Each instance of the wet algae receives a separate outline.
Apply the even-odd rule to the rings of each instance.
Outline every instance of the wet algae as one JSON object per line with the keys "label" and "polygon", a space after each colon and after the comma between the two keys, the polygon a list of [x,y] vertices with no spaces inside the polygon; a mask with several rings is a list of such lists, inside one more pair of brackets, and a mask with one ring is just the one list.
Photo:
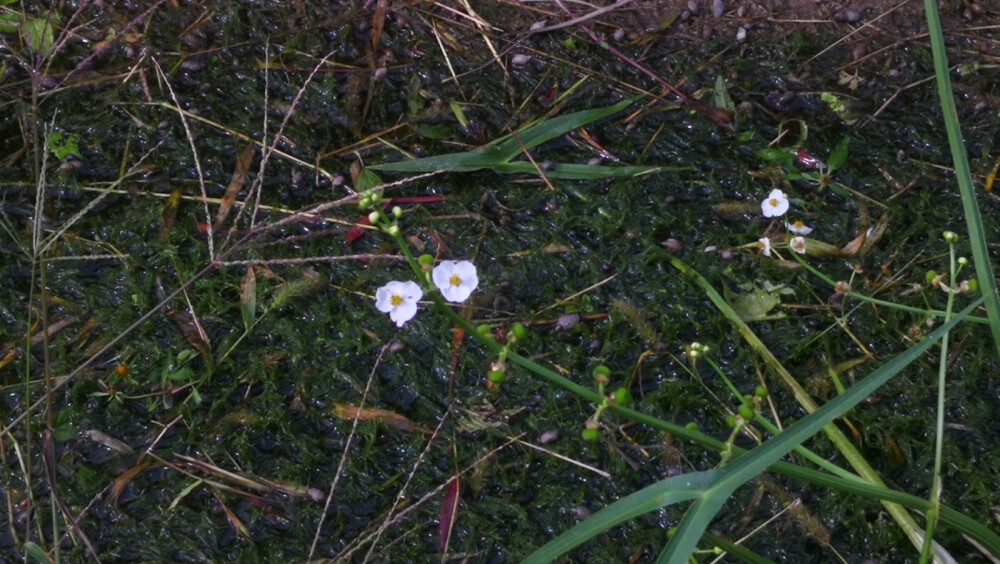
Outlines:
{"label": "wet algae", "polygon": [[[627,111],[536,148],[533,161],[678,167],[632,179],[540,181],[537,175],[446,172],[390,188],[386,198],[441,196],[441,202],[401,203],[404,234],[417,251],[475,261],[482,282],[463,314],[500,332],[521,321],[531,332],[519,351],[589,387],[595,364],[612,367],[612,385],[629,387],[638,410],[724,438],[730,433],[724,416],[737,406],[716,374],[684,353],[691,341],[706,342],[730,379],[747,394],[763,382],[782,422],[802,416],[801,410],[701,291],[672,270],[665,245],[713,283],[736,291],[783,284],[781,318],[752,324],[758,335],[822,402],[836,395],[829,368],[870,356],[838,375],[847,386],[930,331],[923,316],[837,299],[832,287],[802,270],[757,255],[756,241],[784,230],[759,217],[759,201],[776,186],[793,197],[795,217],[817,228],[814,237],[841,248],[885,216],[888,231],[863,257],[809,257],[810,264],[863,292],[917,307],[943,308],[947,296],[926,286],[925,272],[946,269],[945,229],[964,230],[932,86],[908,86],[932,74],[929,52],[918,40],[855,65],[851,43],[825,51],[843,28],[796,30],[776,44],[752,33],[745,44],[704,15],[683,19],[625,9],[591,23],[621,50],[706,105],[724,105],[719,76],[733,104],[728,128],[659,91],[658,84],[571,27],[532,35],[521,32],[546,14],[502,1],[475,8],[489,29],[454,14],[455,5],[330,3],[320,6],[224,2],[214,6],[144,3],[15,14],[68,39],[49,51],[1,27],[12,52],[2,78],[0,324],[3,448],[0,554],[22,560],[26,541],[82,562],[90,544],[104,561],[300,561],[306,558],[414,562],[438,560],[517,561],[594,511],[667,475],[716,467],[719,454],[608,415],[599,442],[583,441],[580,431],[595,407],[514,367],[499,392],[485,387],[492,356],[427,307],[400,331],[373,307],[372,294],[385,281],[411,277],[391,237],[351,229],[366,215],[353,202],[289,220],[293,212],[349,195],[365,165],[470,150],[532,121],[645,96]],[[808,513],[779,518],[744,543],[764,558],[792,562],[847,560],[911,561],[915,554],[877,503],[768,475],[739,489],[711,531],[738,540],[797,498]],[[998,478],[996,367],[985,328],[965,325],[952,335],[944,500],[988,523]],[[926,497],[932,460],[935,354],[929,354],[851,414],[842,427],[892,487]],[[674,507],[629,521],[573,551],[572,562],[653,561],[683,509]],[[985,65],[956,79],[972,165],[985,177],[997,153],[997,117],[979,106],[997,97],[995,70]],[[759,156],[769,146],[824,160],[846,136],[849,153],[834,180],[866,197],[816,185],[801,162],[774,162]],[[275,147],[265,163],[256,151],[229,218],[210,229],[247,145]],[[444,489],[462,471],[459,509],[444,553],[439,527]],[[942,528],[939,539],[963,562],[985,560],[954,531]],[[358,406],[394,414],[355,424],[337,406]],[[996,203],[986,195],[984,222],[996,232]],[[808,446],[833,460],[837,451],[819,436]],[[42,143],[56,133],[77,145],[65,151]],[[529,447],[559,432],[544,448],[583,465]],[[826,91],[847,105],[840,112],[820,95]],[[43,253],[32,242],[32,233],[53,242]],[[38,182],[45,184],[42,212],[35,207]],[[869,51],[899,38],[874,36]],[[957,63],[971,65],[980,59],[956,51]],[[386,183],[405,176],[379,172]]]}

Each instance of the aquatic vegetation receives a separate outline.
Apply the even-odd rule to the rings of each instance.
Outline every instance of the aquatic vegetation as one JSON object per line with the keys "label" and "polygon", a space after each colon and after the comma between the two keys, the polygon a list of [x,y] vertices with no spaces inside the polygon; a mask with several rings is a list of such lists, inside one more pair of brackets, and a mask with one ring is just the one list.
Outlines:
{"label": "aquatic vegetation", "polygon": [[[171,560],[416,561],[463,558],[498,561],[570,559],[609,562],[706,559],[723,553],[756,562],[777,552],[788,562],[906,558],[918,551],[970,561],[1000,550],[992,514],[996,430],[991,425],[997,367],[978,302],[991,299],[975,237],[937,234],[962,230],[941,153],[943,137],[927,117],[929,61],[922,50],[874,49],[877,67],[806,34],[790,45],[753,39],[773,17],[621,10],[566,14],[565,26],[530,25],[550,12],[537,3],[332,3],[301,12],[292,4],[226,4],[206,13],[185,4],[141,3],[0,13],[0,31],[11,54],[0,87],[12,119],[0,122],[0,461],[7,504],[0,514],[0,550],[15,560]],[[957,112],[975,122],[967,155],[993,168],[992,122],[967,102]],[[976,73],[959,75],[969,99],[992,86],[993,68],[969,65]],[[754,24],[738,51],[719,33],[746,21]],[[854,27],[867,45],[880,44],[872,26]],[[783,543],[793,526],[806,531],[801,543]],[[847,67],[847,84],[823,71]],[[838,109],[860,119],[848,127]],[[937,371],[938,387],[920,379]]]}

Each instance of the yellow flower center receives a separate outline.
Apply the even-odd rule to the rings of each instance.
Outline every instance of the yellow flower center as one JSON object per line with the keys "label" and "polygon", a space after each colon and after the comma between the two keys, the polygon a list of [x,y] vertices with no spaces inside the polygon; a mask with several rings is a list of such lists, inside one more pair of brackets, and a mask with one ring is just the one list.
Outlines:
{"label": "yellow flower center", "polygon": [[769,200],[770,205],[773,207],[778,207],[779,203],[779,200],[775,198],[773,198]]}
{"label": "yellow flower center", "polygon": [[403,297],[397,294],[393,294],[390,299],[390,303],[395,307],[400,305],[404,302]]}
{"label": "yellow flower center", "polygon": [[450,284],[454,286],[460,286],[462,282],[462,280],[460,276],[456,274],[452,274],[450,278],[449,279]]}
{"label": "yellow flower center", "polygon": [[802,229],[804,226],[803,222],[800,220],[796,220],[794,223],[794,227],[797,229]]}

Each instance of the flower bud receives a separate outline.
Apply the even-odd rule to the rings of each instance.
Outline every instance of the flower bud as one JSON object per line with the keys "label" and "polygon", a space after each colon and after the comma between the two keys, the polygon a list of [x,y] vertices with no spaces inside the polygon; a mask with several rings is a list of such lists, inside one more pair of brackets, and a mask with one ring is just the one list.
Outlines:
{"label": "flower bud", "polygon": [[373,211],[369,213],[368,218],[371,225],[377,225],[378,222],[380,218],[380,213],[377,211]]}
{"label": "flower bud", "polygon": [[605,365],[598,365],[593,372],[593,376],[595,380],[598,384],[605,384],[609,382],[609,377],[611,372],[609,368]]}
{"label": "flower bud", "polygon": [[630,405],[632,400],[632,396],[630,392],[627,388],[622,387],[617,389],[614,394],[614,400],[617,405],[621,406],[626,407]]}
{"label": "flower bud", "polygon": [[523,324],[518,322],[514,324],[511,328],[511,333],[517,340],[522,341],[528,337],[528,330]]}

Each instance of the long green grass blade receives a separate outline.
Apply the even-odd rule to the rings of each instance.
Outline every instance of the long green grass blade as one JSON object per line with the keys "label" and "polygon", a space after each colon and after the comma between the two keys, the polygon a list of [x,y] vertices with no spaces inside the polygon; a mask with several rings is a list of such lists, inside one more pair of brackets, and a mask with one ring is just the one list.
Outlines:
{"label": "long green grass blade", "polygon": [[985,299],[987,314],[997,353],[1000,354],[1000,297],[997,292],[997,284],[989,257],[987,243],[966,153],[953,96],[941,24],[935,0],[924,0],[939,96],[964,212],[978,280]]}
{"label": "long green grass blade", "polygon": [[[595,166],[583,164],[556,164],[549,170],[543,171],[548,178],[563,179],[586,180],[597,180],[609,178],[633,177],[658,172],[682,170],[686,167],[657,167],[635,166]],[[532,163],[525,161],[514,161],[489,167],[489,169],[502,174],[537,174],[537,169]]]}
{"label": "long green grass blade", "polygon": [[982,297],[933,332],[925,339],[894,358],[886,364],[822,407],[788,427],[784,431],[718,471],[705,492],[689,509],[679,525],[676,533],[661,556],[660,562],[683,564],[687,561],[705,530],[720,508],[738,487],[751,480],[795,447],[820,431],[834,419],[844,414],[874,392],[924,353],[978,306],[982,302]]}
{"label": "long green grass blade", "polygon": [[[682,481],[680,476],[661,481],[617,501],[564,533],[529,556],[527,562],[549,562],[604,530],[643,513],[699,496],[701,491],[705,492],[692,508],[711,498],[718,504],[724,503],[735,489],[771,465],[774,470],[806,480],[870,497],[885,498],[919,507],[929,505],[925,499],[854,480],[847,480],[778,461],[784,454],[820,430],[828,422],[844,413],[873,392],[923,353],[982,302],[981,298],[933,332],[926,339],[895,358],[822,408],[807,416],[761,446],[741,456],[724,468],[714,472],[700,472]],[[689,523],[675,535],[670,545],[678,545],[667,556],[690,554],[716,512],[708,512],[697,517],[708,521],[698,530],[697,523]],[[985,537],[991,548],[1000,550],[1000,539],[973,520],[950,510],[941,512],[943,519],[957,526],[968,527],[975,531],[977,540]],[[643,415],[637,418],[643,422],[657,421]],[[686,557],[677,556],[682,562]]]}
{"label": "long green grass blade", "polygon": [[531,149],[574,130],[621,111],[633,103],[632,99],[627,99],[611,106],[580,111],[540,122],[540,123],[523,128],[516,133],[516,138],[512,137],[504,141],[498,145],[499,152],[504,158],[504,162],[511,159],[522,153],[524,149]]}
{"label": "long green grass blade", "polygon": [[[672,255],[669,260],[679,270],[687,275],[700,287],[723,314],[730,320],[750,346],[754,349],[793,394],[797,402],[811,413],[820,408],[803,387],[766,346],[706,279],[693,269]],[[823,429],[826,435],[860,476],[871,483],[885,487],[884,482],[872,466],[836,425],[830,424]],[[883,502],[884,506],[913,544],[919,550],[923,543],[923,532],[911,514],[902,507],[893,503]],[[935,546],[936,550],[943,552],[940,547]]]}
{"label": "long green grass blade", "polygon": [[[847,479],[787,462],[777,461],[769,469],[779,474],[811,484],[861,496],[893,503],[924,512],[931,506],[927,499],[891,489],[859,479]],[[726,448],[725,443],[700,432],[662,420],[641,412],[621,406],[611,406],[611,410],[621,416],[650,427],[699,444],[706,448],[721,451]],[[1000,559],[1000,537],[986,526],[950,507],[942,506],[940,517],[941,522],[964,533]],[[573,381],[518,354],[510,352],[508,358],[513,363],[588,401],[596,403],[603,401],[603,397],[593,390],[580,385]],[[443,312],[455,323],[476,339],[487,349],[499,354],[504,347],[494,340],[478,334],[475,327],[445,304],[441,295],[431,294],[432,298]],[[732,450],[735,457],[744,456],[747,452],[737,447]],[[599,516],[600,512],[590,518]]]}
{"label": "long green grass blade", "polygon": [[773,561],[757,554],[742,546],[731,542],[721,537],[707,533],[701,538],[705,543],[716,547],[726,551],[731,555],[751,564],[774,564]]}
{"label": "long green grass blade", "polygon": [[500,156],[500,151],[497,147],[487,146],[473,151],[427,157],[423,158],[371,165],[368,169],[396,172],[408,172],[419,173],[443,170],[453,172],[466,172],[480,170],[501,164],[505,162]]}
{"label": "long green grass blade", "polygon": [[523,564],[542,564],[552,560],[613,526],[668,505],[689,500],[701,494],[706,484],[715,473],[714,469],[704,472],[690,473],[666,479],[631,494],[600,511],[542,547],[525,559]]}
{"label": "long green grass blade", "polygon": [[[500,173],[537,173],[537,169],[529,162],[510,162],[517,156],[546,142],[601,119],[619,112],[631,104],[633,100],[624,100],[612,106],[576,112],[524,127],[513,136],[509,136],[472,151],[373,165],[369,169],[396,172],[422,173],[435,171],[464,172],[488,169]],[[661,170],[680,170],[676,168],[627,166],[619,167],[581,165],[577,164],[559,164],[545,174],[553,178],[578,179],[598,179],[639,175]]]}

